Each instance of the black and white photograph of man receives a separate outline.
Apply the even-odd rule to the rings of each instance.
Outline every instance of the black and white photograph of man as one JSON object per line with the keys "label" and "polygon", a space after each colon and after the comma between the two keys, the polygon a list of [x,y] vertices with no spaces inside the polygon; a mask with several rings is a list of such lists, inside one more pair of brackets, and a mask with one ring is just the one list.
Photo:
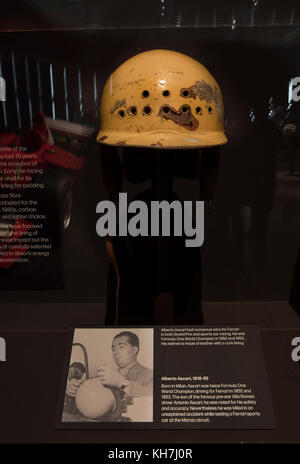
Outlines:
{"label": "black and white photograph of man", "polygon": [[114,329],[104,328],[96,329],[75,329],[65,393],[62,422],[153,422],[153,329]]}

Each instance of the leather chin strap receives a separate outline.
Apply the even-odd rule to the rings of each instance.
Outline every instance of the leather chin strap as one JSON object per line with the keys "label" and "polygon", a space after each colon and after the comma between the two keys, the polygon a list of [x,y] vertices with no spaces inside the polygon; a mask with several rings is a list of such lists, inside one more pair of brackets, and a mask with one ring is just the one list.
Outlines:
{"label": "leather chin strap", "polygon": [[117,279],[116,298],[116,304],[115,319],[114,324],[116,325],[118,324],[119,312],[119,296],[120,280],[120,276],[117,263],[116,260],[112,241],[110,237],[106,240],[106,250],[111,264],[115,273]]}

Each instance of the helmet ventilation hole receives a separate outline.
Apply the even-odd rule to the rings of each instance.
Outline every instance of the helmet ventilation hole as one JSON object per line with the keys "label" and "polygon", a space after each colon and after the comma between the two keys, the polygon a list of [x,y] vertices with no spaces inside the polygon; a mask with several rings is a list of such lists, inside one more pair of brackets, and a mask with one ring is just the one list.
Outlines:
{"label": "helmet ventilation hole", "polygon": [[184,112],[187,112],[189,109],[189,107],[185,105],[183,105],[181,109],[183,113]]}
{"label": "helmet ventilation hole", "polygon": [[208,107],[208,112],[209,114],[213,114],[213,110],[211,106]]}
{"label": "helmet ventilation hole", "polygon": [[150,94],[148,90],[144,90],[142,93],[142,97],[145,98],[149,97]]}
{"label": "helmet ventilation hole", "polygon": [[181,94],[182,96],[186,98],[189,97],[189,91],[186,89],[182,91]]}
{"label": "helmet ventilation hole", "polygon": [[168,106],[163,106],[163,112],[165,113],[169,113],[170,109]]}
{"label": "helmet ventilation hole", "polygon": [[130,107],[128,112],[129,112],[130,115],[135,116],[137,113],[137,108],[135,106],[131,106],[133,107]]}
{"label": "helmet ventilation hole", "polygon": [[202,115],[202,111],[201,107],[197,106],[199,107],[196,107],[196,113]]}
{"label": "helmet ventilation hole", "polygon": [[164,90],[162,93],[162,94],[164,97],[168,97],[170,95],[170,91],[168,90]]}
{"label": "helmet ventilation hole", "polygon": [[143,114],[148,115],[150,114],[152,110],[150,106],[145,106],[143,110]]}
{"label": "helmet ventilation hole", "polygon": [[125,117],[125,113],[124,110],[120,110],[119,113],[118,112],[120,118],[124,118]]}

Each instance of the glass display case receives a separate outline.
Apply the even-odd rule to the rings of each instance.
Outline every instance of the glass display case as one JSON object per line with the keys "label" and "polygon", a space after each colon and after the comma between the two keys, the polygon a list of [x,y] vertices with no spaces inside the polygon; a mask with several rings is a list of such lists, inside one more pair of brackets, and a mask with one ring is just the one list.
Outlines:
{"label": "glass display case", "polygon": [[[1,5],[0,26],[0,295],[1,301],[0,330],[34,330],[63,331],[74,325],[202,325],[257,325],[261,333],[271,388],[277,410],[280,441],[296,442],[300,414],[286,416],[285,411],[294,409],[287,392],[299,390],[299,364],[290,354],[299,341],[300,287],[300,5],[296,0],[197,0],[105,1],[93,0],[6,1]],[[106,116],[101,111],[103,89],[111,74],[133,57],[154,49],[178,52],[200,63],[218,82],[224,107],[224,140],[217,148],[199,144],[192,147],[135,146],[125,141],[111,144],[97,143],[97,136]],[[99,215],[98,202],[110,200],[116,205],[119,192],[127,194],[128,202],[160,200],[191,202],[203,201],[204,240],[200,247],[185,247],[181,239],[167,240],[155,237],[99,237],[96,226]],[[162,88],[173,116],[167,129],[176,132],[184,107],[193,112],[201,133],[205,112],[216,111],[217,97],[200,97],[194,89],[203,77],[186,83],[175,98],[167,84]],[[113,116],[131,118],[131,131],[144,131],[146,93],[137,96],[142,102],[128,107],[130,91],[125,89],[124,98],[115,102],[110,111]],[[234,440],[277,442],[276,431],[238,431]],[[210,430],[201,440],[194,430],[193,441],[231,441],[229,431]],[[167,115],[163,115],[150,94],[150,112],[166,127]],[[128,81],[134,86],[145,76],[135,73],[134,65],[128,72]],[[282,382],[272,354],[273,349],[288,380]],[[155,429],[140,435],[140,440],[156,440]],[[174,71],[160,58],[164,76]],[[182,74],[188,77],[189,65],[183,64]],[[60,349],[56,354],[60,356],[63,343],[55,331]],[[186,122],[180,128],[192,137]],[[164,430],[165,437],[174,440],[172,432]],[[178,58],[173,62],[180,80]],[[103,435],[114,440],[114,431]],[[41,342],[32,337],[32,347]],[[45,356],[49,355],[49,346],[44,345]],[[141,113],[142,126],[136,126]],[[194,93],[184,95],[184,88]]]}

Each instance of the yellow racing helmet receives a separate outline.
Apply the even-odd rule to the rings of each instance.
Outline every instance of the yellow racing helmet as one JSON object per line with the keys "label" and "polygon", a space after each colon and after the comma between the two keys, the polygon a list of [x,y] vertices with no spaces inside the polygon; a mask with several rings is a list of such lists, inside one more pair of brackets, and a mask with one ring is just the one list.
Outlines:
{"label": "yellow racing helmet", "polygon": [[102,97],[100,110],[101,128],[97,138],[98,142],[110,145],[164,148],[191,148],[215,146],[225,144],[227,139],[224,133],[224,111],[221,91],[216,81],[206,68],[194,59],[181,53],[169,50],[160,49],[143,52],[129,59],[116,69],[109,77],[105,84]]}

